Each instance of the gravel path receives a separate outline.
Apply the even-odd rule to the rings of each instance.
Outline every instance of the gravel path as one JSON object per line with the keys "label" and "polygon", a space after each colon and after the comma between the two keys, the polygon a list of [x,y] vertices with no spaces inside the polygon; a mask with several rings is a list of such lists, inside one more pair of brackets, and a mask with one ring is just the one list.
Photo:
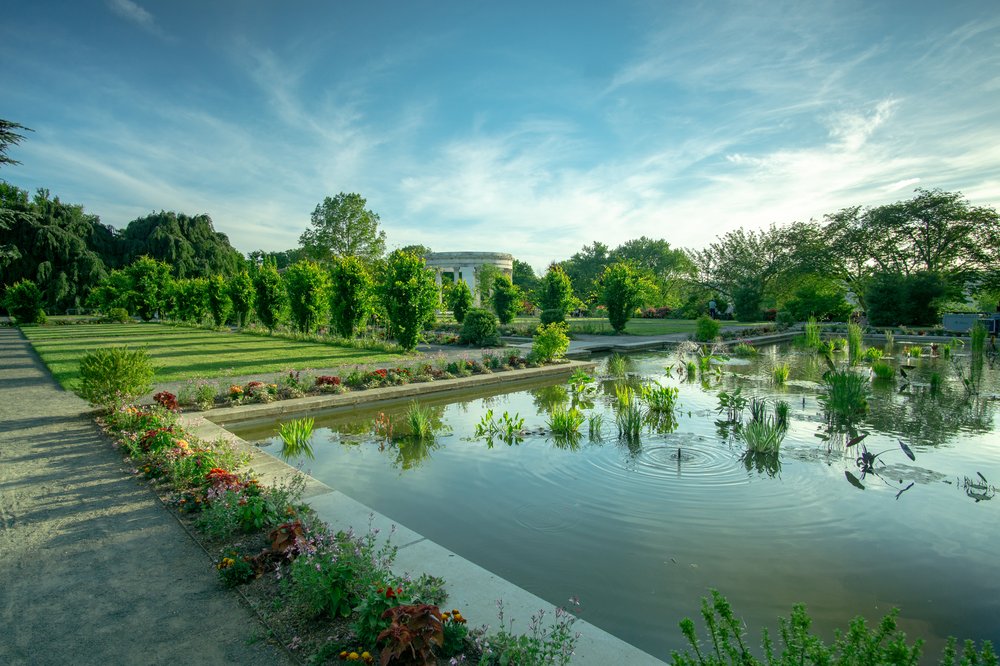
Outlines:
{"label": "gravel path", "polygon": [[237,597],[219,587],[211,561],[143,483],[133,478],[94,423],[86,402],[58,387],[17,329],[0,327],[0,627],[0,664],[281,664],[290,662],[283,650],[262,640],[267,631]]}

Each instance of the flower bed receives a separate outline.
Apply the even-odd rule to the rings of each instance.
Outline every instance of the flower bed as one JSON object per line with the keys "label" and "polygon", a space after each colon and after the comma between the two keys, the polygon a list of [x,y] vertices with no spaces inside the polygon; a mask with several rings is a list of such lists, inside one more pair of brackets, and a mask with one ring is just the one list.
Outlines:
{"label": "flower bed", "polygon": [[[130,406],[108,413],[100,422],[134,468],[134,473],[149,480],[168,506],[187,524],[209,552],[214,552],[220,584],[240,590],[286,648],[312,663],[351,661],[362,663],[481,664],[567,664],[577,637],[570,629],[576,618],[560,609],[555,624],[546,628],[534,618],[528,635],[514,635],[501,623],[500,630],[491,634],[486,627],[471,630],[459,609],[441,610],[447,598],[444,581],[427,575],[412,579],[396,575],[391,568],[396,551],[390,540],[379,541],[378,531],[370,527],[366,533],[334,532],[300,500],[306,477],[296,474],[282,484],[267,486],[259,482],[251,471],[239,471],[246,461],[229,442],[202,442],[179,426],[170,397],[159,394],[156,406]],[[275,384],[255,382],[229,387],[229,401],[273,392]],[[413,374],[400,368],[361,373],[359,383],[403,381]],[[313,386],[341,388],[348,382],[326,375]],[[470,372],[475,363],[459,361],[459,368]],[[289,381],[305,381],[294,372]]]}

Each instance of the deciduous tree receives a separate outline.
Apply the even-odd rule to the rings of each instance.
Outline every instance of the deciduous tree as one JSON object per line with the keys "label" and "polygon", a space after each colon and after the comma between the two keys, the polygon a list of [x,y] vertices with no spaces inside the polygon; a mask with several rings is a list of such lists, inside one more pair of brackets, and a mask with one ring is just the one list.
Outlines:
{"label": "deciduous tree", "polygon": [[359,193],[341,193],[333,197],[326,197],[313,211],[310,222],[311,226],[300,237],[300,243],[310,257],[320,261],[329,261],[335,257],[354,256],[370,261],[380,258],[385,252],[385,233],[379,230],[379,215],[366,208],[366,201]]}

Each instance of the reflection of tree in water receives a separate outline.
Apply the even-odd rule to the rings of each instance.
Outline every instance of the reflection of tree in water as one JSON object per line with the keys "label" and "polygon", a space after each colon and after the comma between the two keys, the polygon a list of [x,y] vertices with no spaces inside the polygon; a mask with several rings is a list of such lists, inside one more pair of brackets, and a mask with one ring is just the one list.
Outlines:
{"label": "reflection of tree in water", "polygon": [[781,473],[781,464],[779,455],[776,453],[769,453],[746,451],[741,459],[747,471],[750,472],[756,471],[757,473],[764,474],[770,477],[774,477]]}
{"label": "reflection of tree in water", "polygon": [[392,446],[396,453],[394,464],[402,470],[409,470],[417,467],[430,458],[430,453],[440,447],[436,437],[422,440],[408,436],[395,439]]}
{"label": "reflection of tree in water", "polygon": [[871,397],[871,409],[863,422],[878,432],[901,435],[910,441],[937,446],[947,443],[957,432],[988,433],[992,430],[993,408],[990,401],[967,396],[963,391],[952,391],[946,390],[935,393],[918,387],[901,394],[893,390],[876,390]]}
{"label": "reflection of tree in water", "polygon": [[554,385],[531,390],[534,404],[537,409],[539,414],[548,413],[558,408],[563,408],[569,401],[569,391],[565,385],[559,384]]}

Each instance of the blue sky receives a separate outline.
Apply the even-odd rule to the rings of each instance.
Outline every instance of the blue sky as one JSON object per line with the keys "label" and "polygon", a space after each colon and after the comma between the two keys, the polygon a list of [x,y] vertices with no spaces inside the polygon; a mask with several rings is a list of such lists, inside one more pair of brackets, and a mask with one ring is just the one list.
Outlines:
{"label": "blue sky", "polygon": [[390,248],[419,242],[439,251],[508,251],[539,269],[597,239],[613,247],[640,234],[667,240],[676,247],[701,247],[731,229],[811,219],[853,204],[877,204],[910,197],[914,187],[960,190],[976,205],[1000,206],[1000,9],[995,1],[957,2],[666,2],[430,2],[107,0],[39,1],[9,6],[0,25],[0,116],[35,129],[10,155],[24,164],[2,170],[0,176],[25,189],[44,187],[117,227],[154,210],[207,213],[240,251],[293,248],[318,202],[341,191],[359,191],[381,218]]}

